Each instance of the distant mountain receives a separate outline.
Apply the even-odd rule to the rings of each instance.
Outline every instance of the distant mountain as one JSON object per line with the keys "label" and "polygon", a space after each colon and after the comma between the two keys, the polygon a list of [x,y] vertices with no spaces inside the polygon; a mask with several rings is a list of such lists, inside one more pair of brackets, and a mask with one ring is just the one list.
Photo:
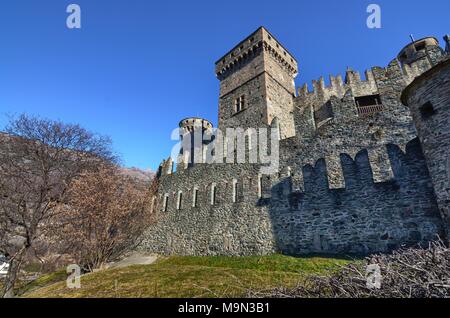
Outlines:
{"label": "distant mountain", "polygon": [[[155,173],[149,169],[150,170],[144,170],[134,167],[129,168],[121,167],[121,172],[125,175],[135,179],[138,181],[145,182],[150,182],[153,178],[155,175]],[[3,141],[9,141],[13,142],[14,141],[13,137],[1,131],[0,132],[0,140]],[[0,151],[5,151],[2,149],[0,149]]]}
{"label": "distant mountain", "polygon": [[149,170],[144,170],[134,167],[130,167],[132,168],[121,168],[121,170],[123,174],[136,179],[140,181],[147,182],[151,181],[153,178],[155,174],[153,171]]}

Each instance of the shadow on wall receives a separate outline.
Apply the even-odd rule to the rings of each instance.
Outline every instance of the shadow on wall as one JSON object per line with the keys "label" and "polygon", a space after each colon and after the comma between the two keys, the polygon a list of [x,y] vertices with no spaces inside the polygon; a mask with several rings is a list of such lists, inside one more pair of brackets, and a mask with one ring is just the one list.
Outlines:
{"label": "shadow on wall", "polygon": [[[302,169],[304,177],[304,191],[292,191],[292,175],[281,180],[271,188],[271,197],[269,211],[277,249],[280,253],[291,255],[318,254],[353,254],[362,255],[378,252],[388,252],[403,246],[410,246],[427,243],[443,233],[442,221],[440,217],[432,184],[418,138],[407,144],[405,153],[397,145],[386,145],[394,176],[392,180],[374,184],[372,170],[369,163],[368,152],[364,150],[358,153],[354,160],[348,154],[341,154],[340,158],[345,181],[345,189],[329,189],[325,159],[318,160],[314,166],[296,167]],[[261,199],[260,204],[268,204],[267,200]]]}

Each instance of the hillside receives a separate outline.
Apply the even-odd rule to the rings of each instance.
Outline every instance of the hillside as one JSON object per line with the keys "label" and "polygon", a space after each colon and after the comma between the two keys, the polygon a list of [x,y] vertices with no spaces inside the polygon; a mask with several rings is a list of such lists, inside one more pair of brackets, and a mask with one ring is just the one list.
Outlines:
{"label": "hillside", "polygon": [[66,288],[65,281],[54,283],[56,277],[64,279],[64,275],[54,274],[49,277],[43,277],[32,286],[28,287],[22,297],[62,297],[66,298],[83,297],[105,298],[112,297],[235,297],[244,296],[249,289],[264,289],[282,286],[289,287],[294,287],[305,278],[313,274],[325,275],[331,273],[342,265],[349,263],[349,260],[338,258],[328,258],[314,257],[296,258],[279,255],[274,255],[263,257],[244,257],[240,258],[226,257],[175,257],[163,258],[151,265],[137,265],[124,268],[116,268],[86,275],[81,278],[82,289],[70,290]]}
{"label": "hillside", "polygon": [[134,167],[130,167],[132,168],[121,168],[122,173],[137,180],[144,182],[150,182],[153,178],[155,174],[155,173],[150,170],[144,170]]}

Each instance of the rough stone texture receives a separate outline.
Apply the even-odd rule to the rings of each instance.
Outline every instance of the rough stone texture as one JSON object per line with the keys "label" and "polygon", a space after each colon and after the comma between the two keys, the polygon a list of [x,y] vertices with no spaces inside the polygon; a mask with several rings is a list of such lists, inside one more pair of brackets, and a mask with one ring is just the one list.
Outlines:
{"label": "rough stone texture", "polygon": [[437,202],[441,213],[447,227],[447,235],[449,235],[450,217],[449,218],[450,196],[450,59],[447,59],[419,77],[406,89],[401,99],[410,106],[426,160],[428,168],[430,172],[437,198]]}
{"label": "rough stone texture", "polygon": [[[360,253],[385,252],[401,246],[427,242],[444,233],[446,227],[439,212],[435,191],[440,195],[439,180],[434,179],[434,165],[424,158],[442,158],[449,153],[437,152],[437,145],[422,141],[420,123],[418,128],[422,143],[418,139],[410,110],[400,102],[400,94],[415,78],[441,62],[447,55],[434,38],[427,38],[407,46],[407,56],[395,59],[385,68],[375,67],[367,71],[363,81],[358,72],[348,69],[344,80],[339,76],[330,78],[330,86],[326,87],[323,78],[313,82],[312,92],[306,84],[295,94],[294,79],[297,74],[297,61],[265,28],[260,28],[239,44],[216,63],[216,73],[221,83],[219,101],[219,129],[231,127],[252,128],[275,126],[280,127],[280,172],[273,175],[260,175],[260,164],[199,164],[173,172],[173,162],[169,159],[163,162],[158,173],[159,188],[154,209],[161,212],[161,221],[149,229],[140,248],[146,251],[168,254],[197,255],[241,255],[268,254],[276,251],[288,254],[329,253]],[[429,87],[418,89],[417,96],[428,93],[435,103],[448,103],[448,86],[437,98],[431,88],[448,79],[447,73]],[[438,112],[441,137],[434,135],[438,144],[448,142],[448,121],[450,117],[447,110]],[[234,102],[241,96],[245,96],[246,103],[245,110],[234,114]],[[374,104],[363,105],[364,101],[368,97]],[[427,129],[423,135],[432,135]],[[428,153],[429,144],[434,152]],[[425,145],[425,157],[421,150]]]}
{"label": "rough stone texture", "polygon": [[[271,124],[274,118],[278,118],[280,123],[281,138],[292,137],[295,133],[293,118],[293,102],[295,95],[295,86],[294,79],[297,74],[297,62],[265,28],[260,28],[217,62],[216,73],[220,81],[219,114],[219,129],[229,127],[256,128]],[[244,95],[246,98],[245,109],[237,113],[234,109],[234,103],[237,98]]]}

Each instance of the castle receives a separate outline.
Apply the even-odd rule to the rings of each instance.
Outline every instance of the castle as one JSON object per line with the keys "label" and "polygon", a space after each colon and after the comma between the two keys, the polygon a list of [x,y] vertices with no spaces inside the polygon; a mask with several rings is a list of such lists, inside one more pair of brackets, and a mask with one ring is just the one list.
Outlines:
{"label": "castle", "polygon": [[[175,162],[170,158],[162,162],[157,173],[158,189],[152,201],[152,210],[159,213],[159,221],[145,233],[140,249],[163,254],[196,255],[262,255],[276,252],[293,255],[316,253],[326,254],[387,252],[402,246],[425,244],[438,236],[449,239],[450,170],[450,37],[445,35],[446,49],[440,48],[437,38],[429,37],[408,44],[387,67],[374,67],[366,72],[363,80],[358,72],[348,69],[344,78],[331,76],[328,87],[323,78],[313,82],[311,90],[306,84],[297,90],[294,80],[298,72],[297,59],[268,31],[262,26],[217,61],[215,71],[220,84],[218,129],[224,131],[228,128],[245,128],[270,127],[278,130],[279,146],[279,171],[271,174],[261,174],[261,163],[192,163],[192,154],[205,149],[193,149],[180,155]],[[182,138],[193,137],[195,130],[205,135],[214,128],[209,121],[201,118],[188,118],[180,122]],[[245,147],[251,147],[251,142],[246,138]]]}

